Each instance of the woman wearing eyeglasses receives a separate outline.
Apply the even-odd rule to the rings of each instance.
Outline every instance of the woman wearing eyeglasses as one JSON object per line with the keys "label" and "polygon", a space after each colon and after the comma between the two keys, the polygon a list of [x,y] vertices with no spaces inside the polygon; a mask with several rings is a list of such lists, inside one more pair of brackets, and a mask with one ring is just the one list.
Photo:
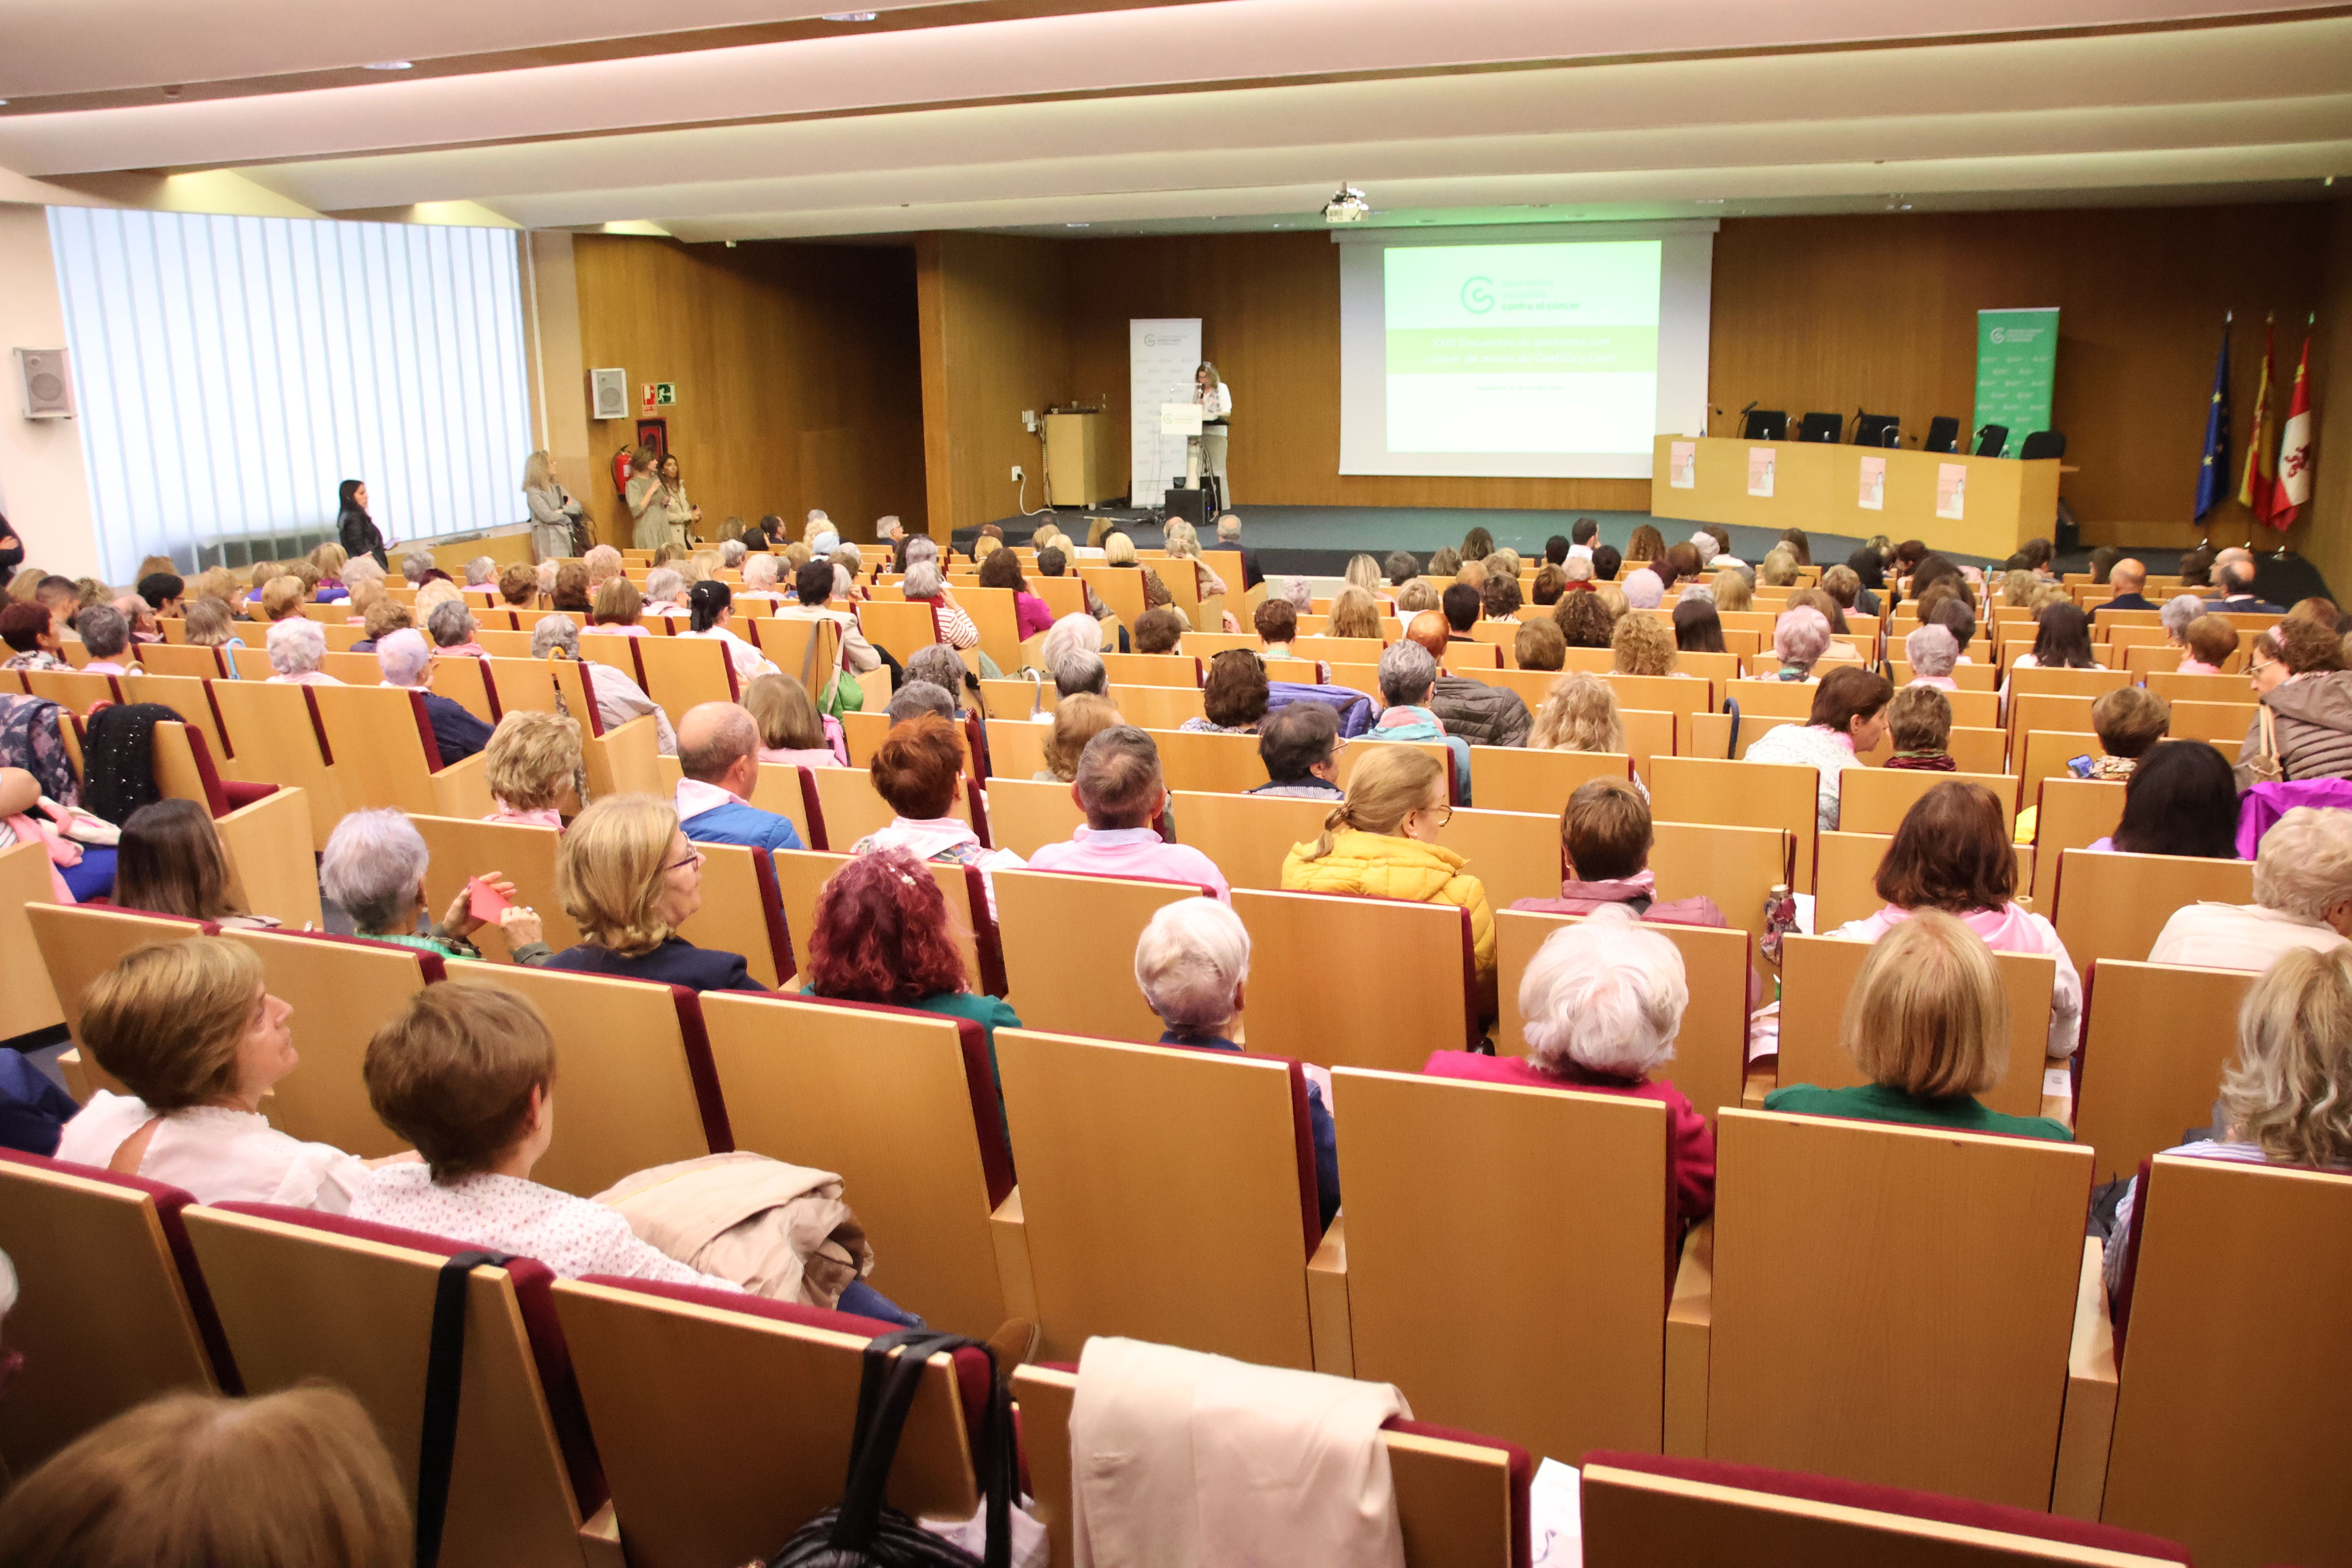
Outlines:
{"label": "woman wearing eyeglasses", "polygon": [[[2311,620],[2291,617],[2263,632],[2255,640],[2247,668],[2260,707],[2240,752],[2240,786],[2265,779],[2352,778],[2352,673],[2347,673],[2337,633]],[[2273,756],[2278,760],[2275,773],[2260,763]]]}
{"label": "woman wearing eyeglasses", "polygon": [[1452,816],[1444,769],[1433,756],[1412,745],[1369,743],[1349,777],[1341,803],[1331,811],[1318,839],[1294,846],[1284,862],[1281,886],[1287,890],[1341,894],[1453,905],[1470,912],[1476,974],[1489,1016],[1493,1008],[1496,969],[1496,933],[1489,902],[1480,879],[1464,873],[1465,857],[1435,842]]}
{"label": "woman wearing eyeglasses", "polygon": [[676,933],[700,908],[700,876],[706,856],[687,841],[673,806],[656,796],[631,795],[601,797],[574,818],[562,843],[557,882],[559,897],[582,932],[582,942],[552,956],[547,967],[681,985],[691,989],[764,992],[740,954],[699,948]]}

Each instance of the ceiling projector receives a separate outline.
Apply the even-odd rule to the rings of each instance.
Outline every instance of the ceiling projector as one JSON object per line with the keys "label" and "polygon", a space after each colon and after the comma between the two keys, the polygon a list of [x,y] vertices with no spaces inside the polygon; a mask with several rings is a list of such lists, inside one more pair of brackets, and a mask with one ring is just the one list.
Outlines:
{"label": "ceiling projector", "polygon": [[1343,184],[1322,210],[1326,222],[1335,224],[1360,222],[1370,215],[1371,209],[1363,193],[1359,189]]}

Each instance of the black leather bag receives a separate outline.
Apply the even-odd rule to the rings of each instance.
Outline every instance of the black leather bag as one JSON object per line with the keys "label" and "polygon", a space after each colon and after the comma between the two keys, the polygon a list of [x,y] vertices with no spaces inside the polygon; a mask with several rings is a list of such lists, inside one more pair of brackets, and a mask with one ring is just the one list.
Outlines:
{"label": "black leather bag", "polygon": [[[993,1373],[993,1353],[979,1342],[926,1330],[906,1330],[877,1339],[866,1348],[852,1451],[843,1501],[798,1530],[767,1568],[1010,1568],[1011,1521],[1016,1460],[1009,1396]],[[929,1356],[968,1347],[991,1356],[991,1394],[976,1460],[985,1500],[986,1555],[982,1559],[921,1528],[906,1515],[885,1506],[884,1494],[901,1433]]]}

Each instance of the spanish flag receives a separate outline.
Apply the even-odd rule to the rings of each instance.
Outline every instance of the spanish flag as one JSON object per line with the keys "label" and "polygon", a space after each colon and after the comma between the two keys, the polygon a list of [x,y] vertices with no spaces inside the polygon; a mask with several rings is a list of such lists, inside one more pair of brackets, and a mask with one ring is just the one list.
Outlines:
{"label": "spanish flag", "polygon": [[2275,480],[2276,418],[2272,401],[2273,366],[2274,356],[2274,328],[2266,321],[2264,355],[2238,500],[2261,519],[2267,514]]}
{"label": "spanish flag", "polygon": [[2312,488],[2311,424],[2308,372],[2310,336],[2308,330],[2293,384],[2268,505],[2262,514],[2263,521],[2283,533],[2292,526],[2302,505],[2308,501]]}

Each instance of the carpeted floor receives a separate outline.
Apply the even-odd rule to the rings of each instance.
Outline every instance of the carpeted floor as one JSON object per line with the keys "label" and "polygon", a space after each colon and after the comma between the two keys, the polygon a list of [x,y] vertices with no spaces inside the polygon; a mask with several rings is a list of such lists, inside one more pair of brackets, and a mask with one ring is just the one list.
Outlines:
{"label": "carpeted floor", "polygon": [[[1622,548],[1636,527],[1654,521],[1670,542],[1687,538],[1697,525],[1641,512],[1409,508],[1262,506],[1243,509],[1244,538],[1267,573],[1336,578],[1352,554],[1407,550],[1423,556],[1460,541],[1471,528],[1485,527],[1497,542],[1538,557],[1549,535],[1567,535],[1575,521],[1587,516],[1599,522],[1601,541]],[[2320,574],[2301,557],[2259,556],[2258,594],[2287,605],[2307,596],[2331,596]],[[1083,537],[1087,519],[1112,516],[1139,545],[1159,546],[1162,533],[1154,514],[1124,508],[1063,509],[1050,515],[1065,531]],[[1825,565],[1843,560],[1864,542],[1861,538],[1817,532],[1808,534],[1813,562]],[[1752,564],[1778,540],[1773,531],[1733,526],[1734,552]],[[998,519],[1008,541],[1024,543],[1046,514]],[[2155,574],[2168,574],[2178,566],[2179,550],[2133,551]],[[2087,570],[2088,548],[2060,556],[2061,571]],[[955,543],[968,551],[977,528],[956,531]],[[1957,556],[1961,564],[1997,565],[1980,557]]]}

